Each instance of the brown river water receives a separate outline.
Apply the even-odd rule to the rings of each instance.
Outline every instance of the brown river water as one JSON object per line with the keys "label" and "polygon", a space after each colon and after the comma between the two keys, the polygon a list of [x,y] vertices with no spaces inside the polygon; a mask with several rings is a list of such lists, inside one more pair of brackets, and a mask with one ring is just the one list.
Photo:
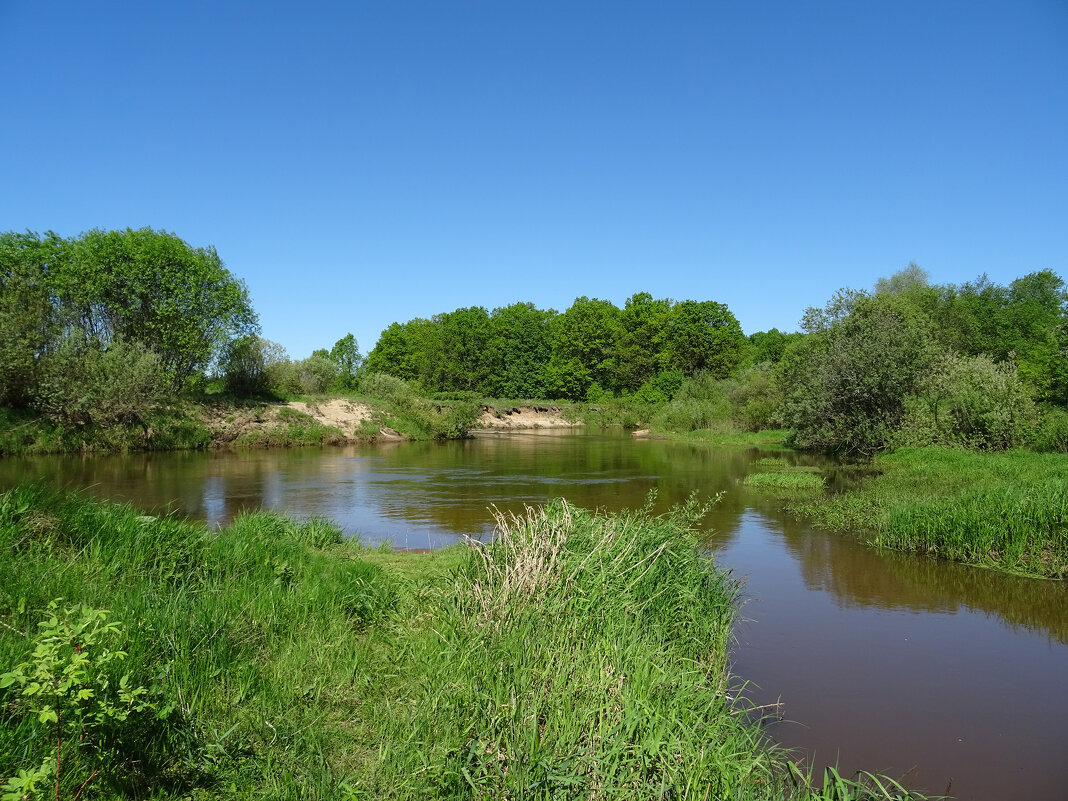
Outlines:
{"label": "brown river water", "polygon": [[[846,776],[859,768],[885,773],[914,788],[974,801],[1068,799],[1068,583],[1025,579],[914,556],[873,550],[845,536],[824,534],[790,518],[777,498],[740,483],[768,453],[608,435],[544,431],[481,436],[469,441],[313,449],[0,460],[0,487],[35,478],[77,488],[153,511],[170,510],[217,526],[247,508],[273,508],[298,516],[325,515],[370,544],[386,541],[408,548],[440,548],[466,535],[483,538],[492,531],[491,505],[510,511],[560,496],[577,505],[613,509],[641,507],[650,489],[656,489],[661,509],[685,499],[692,490],[724,496],[707,520],[709,547],[719,565],[744,581],[733,670],[755,704],[781,703],[781,719],[767,731],[783,745],[799,749],[816,769],[835,764]],[[816,459],[788,453],[790,462],[819,465]]]}

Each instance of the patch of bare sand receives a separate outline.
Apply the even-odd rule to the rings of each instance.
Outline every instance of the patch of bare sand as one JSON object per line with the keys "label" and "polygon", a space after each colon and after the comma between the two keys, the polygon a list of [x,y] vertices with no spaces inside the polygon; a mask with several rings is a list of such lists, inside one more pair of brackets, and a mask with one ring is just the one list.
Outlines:
{"label": "patch of bare sand", "polygon": [[582,424],[565,418],[560,407],[524,405],[511,407],[485,407],[478,423],[479,429],[484,430],[555,428],[569,428]]}
{"label": "patch of bare sand", "polygon": [[297,401],[287,402],[285,406],[313,417],[319,423],[337,428],[348,435],[352,434],[360,427],[361,421],[372,419],[372,410],[370,406],[357,402],[341,398],[335,398],[321,403],[308,403]]}

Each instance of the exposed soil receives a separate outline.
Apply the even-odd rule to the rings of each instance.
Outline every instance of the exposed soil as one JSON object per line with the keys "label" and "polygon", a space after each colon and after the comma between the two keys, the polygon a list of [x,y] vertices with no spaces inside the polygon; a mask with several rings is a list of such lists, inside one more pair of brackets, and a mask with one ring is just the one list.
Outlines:
{"label": "exposed soil", "polygon": [[569,428],[582,424],[564,417],[561,407],[524,405],[519,406],[495,408],[486,406],[478,422],[479,430],[493,430],[510,429],[515,430],[545,428]]}
{"label": "exposed soil", "polygon": [[309,403],[294,401],[283,405],[313,417],[319,423],[337,428],[347,435],[353,435],[359,427],[362,421],[372,419],[373,411],[371,407],[365,404],[341,398],[336,398],[320,403]]}

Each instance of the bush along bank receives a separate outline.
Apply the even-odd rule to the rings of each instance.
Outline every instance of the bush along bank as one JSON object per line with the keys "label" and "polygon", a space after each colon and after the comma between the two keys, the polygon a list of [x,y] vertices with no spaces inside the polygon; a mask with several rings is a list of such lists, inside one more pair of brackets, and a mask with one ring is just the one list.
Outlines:
{"label": "bush along bank", "polygon": [[493,544],[420,555],[366,550],[343,541],[337,526],[319,519],[296,522],[267,512],[247,515],[220,531],[36,487],[22,487],[0,497],[0,572],[13,578],[0,587],[0,779],[13,797],[116,798],[618,798],[863,799],[907,797],[887,780],[846,781],[828,772],[821,790],[767,742],[734,694],[726,660],[736,590],[698,550],[692,523],[696,505],[661,518],[646,514],[596,515],[557,503],[502,522]]}

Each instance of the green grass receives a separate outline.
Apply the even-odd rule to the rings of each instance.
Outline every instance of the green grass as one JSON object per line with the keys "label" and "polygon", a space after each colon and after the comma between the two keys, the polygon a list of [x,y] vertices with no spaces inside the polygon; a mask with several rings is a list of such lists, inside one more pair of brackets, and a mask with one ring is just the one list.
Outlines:
{"label": "green grass", "polygon": [[[168,517],[145,517],[126,507],[30,486],[0,497],[0,673],[32,657],[36,627],[51,600],[108,610],[108,620],[123,624],[108,646],[129,656],[99,668],[114,688],[126,672],[133,687],[145,687],[152,706],[119,725],[90,727],[61,743],[61,797],[73,798],[88,778],[81,798],[271,798],[275,799],[466,798],[874,799],[905,796],[885,780],[844,781],[828,773],[822,790],[763,739],[726,668],[736,588],[699,550],[692,507],[667,516],[592,514],[558,503],[501,524],[494,544],[415,555],[365,549],[342,541],[338,527],[326,520],[293,521],[272,513],[247,514],[219,532]],[[57,748],[51,729],[11,687],[0,690],[0,782],[51,757]]]}
{"label": "green grass", "polygon": [[338,428],[321,424],[311,416],[292,408],[284,407],[278,410],[278,422],[250,432],[239,437],[234,444],[244,447],[292,447],[337,444],[346,441],[346,435]]}
{"label": "green grass", "polygon": [[784,451],[791,450],[783,443],[788,432],[783,430],[765,430],[757,432],[740,431],[735,429],[727,429],[720,431],[715,431],[706,429],[669,434],[669,438],[689,442],[695,442],[718,446],[729,447],[756,448],[763,450],[779,450]]}
{"label": "green grass", "polygon": [[121,424],[103,427],[95,425],[77,426],[65,426],[49,420],[34,412],[0,407],[0,455],[32,455],[62,453],[107,453],[154,450],[162,451],[204,448],[210,446],[210,433],[200,421],[189,415],[182,404],[169,408],[158,410],[147,417],[144,426],[137,424]]}
{"label": "green grass", "polygon": [[824,481],[822,477],[808,471],[801,472],[767,472],[755,473],[747,475],[743,482],[746,486],[787,490],[816,490],[824,488]]}
{"label": "green grass", "polygon": [[1068,455],[1018,451],[996,454],[932,448],[908,449],[877,457],[858,485],[838,494],[793,505],[792,510],[832,530],[861,532],[872,544],[1016,572],[1058,578],[1068,577]]}

